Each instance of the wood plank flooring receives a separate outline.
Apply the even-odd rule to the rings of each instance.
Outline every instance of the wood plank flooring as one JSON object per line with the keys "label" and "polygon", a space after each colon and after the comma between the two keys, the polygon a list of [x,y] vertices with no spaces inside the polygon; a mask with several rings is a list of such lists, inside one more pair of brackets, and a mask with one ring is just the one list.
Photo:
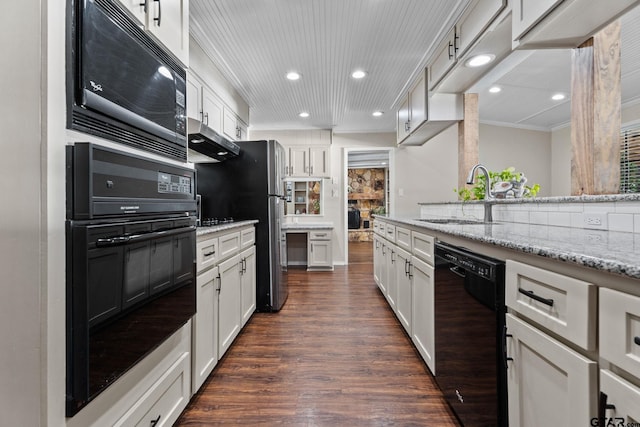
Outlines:
{"label": "wood plank flooring", "polygon": [[372,272],[372,243],[354,243],[350,244],[349,267],[336,267],[335,272],[311,272],[290,269],[288,275],[290,293],[286,304],[278,314],[256,313],[176,423],[177,426],[248,425],[257,426],[455,426],[459,425],[430,374],[374,282]]}

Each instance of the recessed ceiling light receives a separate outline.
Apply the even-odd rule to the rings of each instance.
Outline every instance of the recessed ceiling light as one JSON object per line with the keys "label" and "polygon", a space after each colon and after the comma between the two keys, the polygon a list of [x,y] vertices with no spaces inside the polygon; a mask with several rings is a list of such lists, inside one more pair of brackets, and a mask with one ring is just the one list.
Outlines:
{"label": "recessed ceiling light", "polygon": [[295,81],[296,80],[300,79],[301,75],[298,73],[294,71],[291,71],[286,74],[287,79]]}
{"label": "recessed ceiling light", "polygon": [[468,67],[477,67],[485,65],[491,62],[495,59],[495,55],[491,54],[481,54],[472,57],[468,60],[466,61],[465,65]]}
{"label": "recessed ceiling light", "polygon": [[352,74],[351,76],[355,79],[361,79],[365,77],[367,73],[365,71],[361,70],[355,70]]}
{"label": "recessed ceiling light", "polygon": [[501,91],[501,87],[497,86],[492,86],[489,90],[490,93],[499,93]]}
{"label": "recessed ceiling light", "polygon": [[379,117],[383,115],[384,113],[381,111],[376,111],[371,114],[375,117]]}
{"label": "recessed ceiling light", "polygon": [[299,117],[306,118],[310,116],[311,115],[307,112],[301,112],[300,114],[299,112]]}
{"label": "recessed ceiling light", "polygon": [[552,96],[551,99],[555,101],[563,100],[567,97],[565,95],[561,93],[557,93]]}

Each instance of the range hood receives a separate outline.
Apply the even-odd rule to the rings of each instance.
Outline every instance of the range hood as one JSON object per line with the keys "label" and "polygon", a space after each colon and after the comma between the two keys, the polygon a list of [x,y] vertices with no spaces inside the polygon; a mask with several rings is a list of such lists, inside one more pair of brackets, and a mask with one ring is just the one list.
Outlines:
{"label": "range hood", "polygon": [[240,147],[217,132],[196,119],[188,118],[187,126],[188,132],[188,145],[190,149],[213,159],[220,161],[232,158],[237,157],[240,151]]}

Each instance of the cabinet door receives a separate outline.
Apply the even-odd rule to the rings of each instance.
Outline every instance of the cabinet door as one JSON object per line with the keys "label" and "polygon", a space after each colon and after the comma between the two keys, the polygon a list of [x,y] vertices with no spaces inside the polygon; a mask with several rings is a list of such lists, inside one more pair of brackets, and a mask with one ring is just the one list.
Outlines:
{"label": "cabinet door", "polygon": [[591,419],[597,416],[597,363],[572,350],[511,314],[507,314],[507,334],[512,335],[507,340],[507,355],[514,360],[508,361],[507,379],[508,387],[509,427],[559,426],[564,425],[590,425]]}
{"label": "cabinet door", "polygon": [[237,124],[237,136],[238,140],[244,140],[248,139],[248,126],[242,120],[238,119]]}
{"label": "cabinet door", "polygon": [[405,139],[409,135],[410,131],[409,114],[409,101],[408,96],[403,102],[400,107],[397,113],[397,142],[399,143]]}
{"label": "cabinet door", "polygon": [[236,255],[228,260],[223,262],[219,265],[220,289],[218,296],[219,311],[218,324],[218,336],[219,340],[218,349],[218,360],[222,357],[231,345],[241,328],[241,291],[240,278],[241,264],[240,256]]}
{"label": "cabinet door", "polygon": [[516,0],[512,2],[512,34],[513,40],[518,40],[537,23],[541,20],[555,7],[565,0]]}
{"label": "cabinet door", "polygon": [[606,419],[598,425],[605,426],[626,426],[637,425],[640,420],[640,388],[608,370],[601,370],[600,375],[600,390],[604,395],[600,394],[600,406],[611,405],[604,413]]}
{"label": "cabinet door", "polygon": [[222,123],[223,109],[223,105],[221,102],[210,89],[203,85],[202,94],[202,121],[209,127],[219,133],[223,133]]}
{"label": "cabinet door", "polygon": [[396,269],[398,268],[402,269],[401,266],[402,261],[398,259],[395,245],[385,241],[383,248],[384,264],[385,265],[384,270],[387,293],[386,296],[389,304],[395,313],[397,310],[397,303],[398,291],[397,274]]}
{"label": "cabinet door", "polygon": [[230,109],[225,106],[223,109],[223,124],[222,128],[224,136],[228,138],[233,141],[237,140],[237,118],[235,113]]}
{"label": "cabinet door", "polygon": [[310,147],[309,150],[309,175],[318,177],[322,177],[329,176],[328,163],[328,149],[325,147]]}
{"label": "cabinet door", "polygon": [[412,330],[411,337],[414,344],[425,362],[433,374],[436,375],[434,328],[434,268],[423,261],[413,256],[411,260],[412,264],[412,308],[411,312],[412,318]]}
{"label": "cabinet door", "polygon": [[202,85],[192,74],[188,74],[187,79],[186,85],[187,95],[187,116],[202,121],[203,119]]}
{"label": "cabinet door", "polygon": [[385,282],[381,278],[382,266],[384,262],[384,259],[382,255],[382,240],[378,237],[374,235],[374,243],[373,241],[374,248],[374,252],[373,256],[374,260],[374,280],[384,295],[386,291]]}
{"label": "cabinet door", "polygon": [[411,254],[400,248],[394,247],[395,280],[397,289],[396,314],[400,322],[408,334],[412,336],[412,275]]}
{"label": "cabinet door", "polygon": [[507,0],[478,0],[470,7],[465,12],[456,25],[456,39],[457,57],[462,57],[478,38],[506,6]]}
{"label": "cabinet door", "polygon": [[428,119],[427,102],[426,73],[426,69],[421,78],[415,84],[410,92],[409,97],[410,130],[413,131],[422,125]]}
{"label": "cabinet door", "polygon": [[600,356],[640,379],[640,297],[606,288],[600,288],[599,293],[600,298],[599,305],[599,340]]}
{"label": "cabinet door", "polygon": [[212,371],[216,365],[218,360],[218,287],[220,278],[218,274],[218,268],[214,267],[197,277],[197,310],[192,322],[193,369],[192,390],[195,394]]}
{"label": "cabinet door", "polygon": [[256,267],[255,246],[252,246],[241,253],[240,257],[242,262],[241,269],[241,295],[242,317],[242,326],[245,325],[256,309]]}
{"label": "cabinet door", "polygon": [[444,40],[435,53],[434,58],[429,67],[429,89],[433,90],[455,63],[457,58],[455,50],[455,26],[449,32]]}
{"label": "cabinet door", "polygon": [[189,7],[188,0],[146,0],[148,5],[146,26],[148,31],[155,35],[158,40],[166,47],[186,66],[188,66],[189,42],[189,33],[188,29],[189,15]]}
{"label": "cabinet door", "polygon": [[321,267],[332,267],[333,265],[332,260],[331,241],[323,240],[318,241],[312,240],[308,240],[308,268]]}
{"label": "cabinet door", "polygon": [[145,4],[144,0],[119,0],[121,4],[123,4],[128,11],[136,18],[142,28],[146,23],[146,16],[144,4]]}
{"label": "cabinet door", "polygon": [[308,148],[304,147],[289,147],[289,175],[293,177],[298,177],[309,176],[308,167],[308,162],[307,158],[308,154]]}

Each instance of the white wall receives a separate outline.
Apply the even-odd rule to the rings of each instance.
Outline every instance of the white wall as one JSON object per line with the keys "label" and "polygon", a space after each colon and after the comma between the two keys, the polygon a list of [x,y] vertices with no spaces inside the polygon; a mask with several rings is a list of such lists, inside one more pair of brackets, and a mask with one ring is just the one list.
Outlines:
{"label": "white wall", "polygon": [[528,179],[527,185],[538,184],[542,187],[537,196],[549,196],[551,192],[551,132],[530,130],[481,124],[480,128],[479,161],[492,171],[499,171],[512,166],[519,172],[523,173]]}
{"label": "white wall", "polygon": [[44,122],[41,92],[44,81],[42,66],[42,40],[41,10],[43,6],[40,1],[6,2],[0,15],[0,50],[3,56],[3,65],[0,69],[0,92],[2,96],[0,115],[1,143],[3,154],[0,158],[0,168],[4,182],[0,207],[0,270],[2,274],[0,289],[0,384],[0,424],[10,426],[37,426],[42,424],[42,403],[46,397],[41,381],[44,372],[43,359],[42,318],[43,289],[46,284],[41,258],[46,257],[46,224],[42,224],[43,180],[41,172],[41,157],[43,153],[42,135]]}

